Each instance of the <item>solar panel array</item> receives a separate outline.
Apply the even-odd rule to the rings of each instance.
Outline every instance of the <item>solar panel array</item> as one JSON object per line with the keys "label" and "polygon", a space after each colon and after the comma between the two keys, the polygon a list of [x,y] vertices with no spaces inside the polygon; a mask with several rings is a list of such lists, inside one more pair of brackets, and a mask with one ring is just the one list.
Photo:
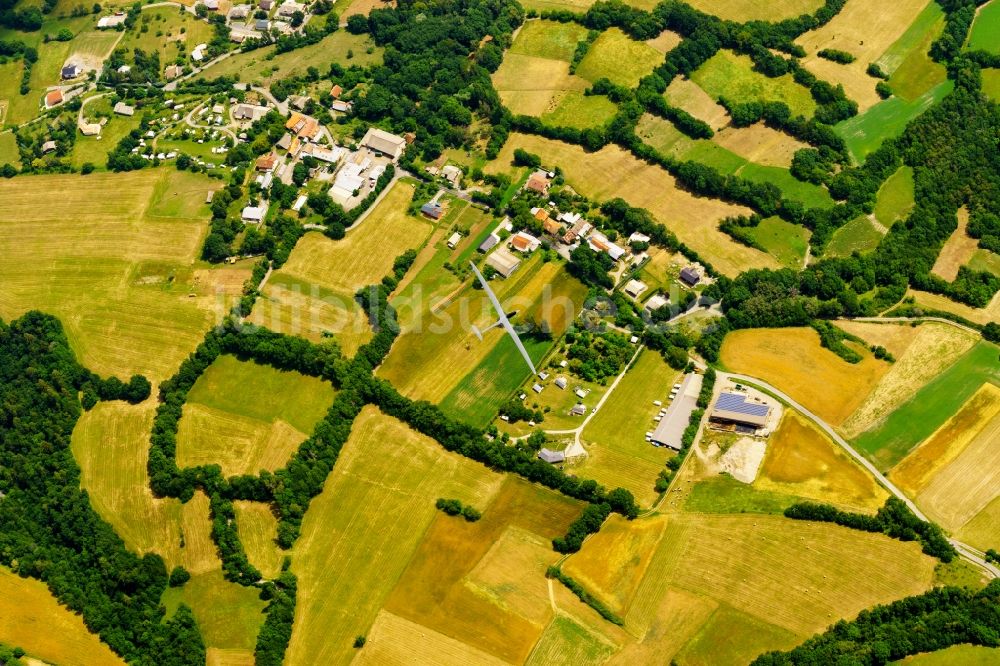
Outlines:
{"label": "solar panel array", "polygon": [[722,393],[716,403],[715,409],[729,411],[737,413],[755,416],[766,416],[769,411],[768,406],[755,403],[747,402],[747,396],[740,394]]}

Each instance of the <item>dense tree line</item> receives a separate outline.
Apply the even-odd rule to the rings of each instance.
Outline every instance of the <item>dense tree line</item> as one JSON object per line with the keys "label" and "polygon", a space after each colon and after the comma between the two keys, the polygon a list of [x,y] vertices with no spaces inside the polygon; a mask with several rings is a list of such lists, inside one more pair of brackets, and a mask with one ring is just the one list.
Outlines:
{"label": "dense tree line", "polygon": [[271,597],[265,610],[266,618],[258,634],[254,653],[256,666],[282,666],[286,650],[291,638],[297,589],[297,581],[294,575],[286,566],[275,581],[265,583],[262,595]]}
{"label": "dense tree line", "polygon": [[461,516],[468,522],[477,522],[482,516],[481,512],[470,505],[464,504],[459,499],[438,498],[435,503],[435,507],[446,514],[452,516]]}
{"label": "dense tree line", "polygon": [[69,609],[82,614],[87,626],[128,662],[139,664],[195,665],[205,663],[205,648],[189,609],[183,606],[165,623],[160,598],[167,585],[167,571],[159,555],[137,556],[129,551],[114,530],[93,511],[86,492],[81,489],[80,471],[69,448],[71,433],[81,413],[79,394],[84,384],[94,382],[94,375],[78,365],[59,322],[50,316],[31,311],[9,325],[0,321],[0,423],[3,427],[0,450],[4,464],[0,469],[0,562],[22,576],[36,578],[46,583],[57,599]]}
{"label": "dense tree line", "polygon": [[567,554],[579,551],[585,538],[591,534],[598,532],[605,521],[612,511],[610,504],[606,503],[588,505],[577,519],[570,525],[566,534],[552,540],[553,549],[560,553]]}
{"label": "dense tree line", "polygon": [[795,519],[829,522],[863,531],[883,533],[890,537],[905,541],[918,541],[921,545],[924,553],[936,557],[946,563],[953,560],[957,553],[939,526],[918,519],[901,499],[892,497],[880,508],[875,516],[842,511],[831,505],[808,502],[795,504],[785,509],[784,516]]}
{"label": "dense tree line", "polygon": [[560,581],[584,603],[591,607],[606,620],[620,626],[624,626],[624,620],[616,614],[602,602],[591,594],[580,584],[574,579],[563,572],[559,566],[551,566],[547,569],[546,578],[553,578]]}
{"label": "dense tree line", "polygon": [[957,644],[971,644],[995,648],[1000,646],[1000,581],[995,580],[982,590],[974,591],[965,588],[939,587],[926,593],[863,611],[852,621],[839,621],[825,632],[810,639],[800,646],[788,652],[770,652],[760,656],[753,662],[753,666],[803,666],[815,664],[857,664],[863,666],[878,666],[920,653],[938,651]]}

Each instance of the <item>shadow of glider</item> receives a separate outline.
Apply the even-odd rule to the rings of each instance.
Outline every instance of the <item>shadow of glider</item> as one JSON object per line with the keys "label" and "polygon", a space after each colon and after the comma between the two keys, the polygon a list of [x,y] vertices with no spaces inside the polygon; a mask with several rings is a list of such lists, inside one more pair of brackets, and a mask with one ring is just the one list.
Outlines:
{"label": "shadow of glider", "polygon": [[537,374],[535,367],[528,353],[494,293],[488,285],[486,281],[473,262],[470,262],[471,267],[489,298],[495,310],[498,314],[498,321],[481,331],[475,326],[472,326],[472,331],[481,341],[483,338],[483,333],[497,326],[502,326],[512,338],[514,342],[531,371],[533,376]]}

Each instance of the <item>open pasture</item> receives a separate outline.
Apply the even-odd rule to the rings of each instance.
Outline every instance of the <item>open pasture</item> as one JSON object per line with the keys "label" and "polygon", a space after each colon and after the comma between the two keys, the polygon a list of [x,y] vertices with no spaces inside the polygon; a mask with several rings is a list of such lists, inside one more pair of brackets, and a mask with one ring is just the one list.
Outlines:
{"label": "open pasture", "polygon": [[883,183],[878,192],[873,213],[875,219],[887,228],[908,217],[915,204],[914,179],[913,168],[908,166],[902,166]]}
{"label": "open pasture", "polygon": [[819,336],[814,330],[806,328],[788,328],[784,329],[759,329],[735,331],[727,336],[723,345],[720,358],[727,369],[763,379],[788,395],[835,427],[840,425],[859,406],[890,367],[888,363],[877,360],[867,352],[863,352],[863,360],[857,364],[848,363],[832,352],[820,346]]}
{"label": "open pasture", "polygon": [[730,119],[727,111],[695,82],[688,78],[676,77],[669,85],[664,94],[667,101],[672,105],[682,109],[711,126],[713,130],[717,131],[728,125]]}
{"label": "open pasture", "polygon": [[968,210],[963,207],[957,213],[958,223],[957,227],[946,241],[937,258],[931,272],[945,280],[951,282],[957,277],[959,268],[968,263],[977,249],[978,240],[968,235],[967,228],[969,217]]}
{"label": "open pasture", "polygon": [[982,69],[982,88],[984,93],[996,102],[1000,102],[1000,69],[992,68],[994,69]]}
{"label": "open pasture", "polygon": [[97,122],[96,112],[100,110],[112,115],[102,127],[100,135],[92,136],[77,135],[71,153],[71,159],[74,166],[79,167],[88,162],[94,165],[97,170],[106,170],[107,153],[112,149],[127,135],[134,129],[139,127],[141,119],[135,116],[131,117],[112,114],[112,107],[109,96],[93,101],[88,101],[84,109],[84,118],[91,122]]}
{"label": "open pasture", "polygon": [[897,359],[857,411],[843,424],[843,434],[848,437],[856,437],[885,417],[910,398],[923,386],[932,380],[969,350],[978,341],[974,334],[949,325],[930,322],[921,325],[915,329],[907,326],[899,326],[855,323],[853,328],[849,325],[843,328],[857,334],[871,344],[882,344],[880,331],[891,337],[906,336],[909,340],[904,350],[897,352],[887,346]]}
{"label": "open pasture", "polygon": [[[337,62],[346,66],[357,65],[363,67],[381,62],[383,49],[376,46],[367,35],[354,35],[345,30],[337,30],[315,44],[281,54],[275,54],[275,47],[269,46],[243,53],[237,53],[203,70],[200,75],[210,79],[226,76],[236,76],[244,82],[253,82],[268,88],[277,79],[304,75],[308,67],[313,66],[325,73],[333,62]],[[348,50],[353,53],[353,57],[347,58]]]}
{"label": "open pasture", "polygon": [[903,666],[990,666],[997,663],[1000,658],[1000,649],[962,644],[950,647],[944,650],[931,653],[923,653],[909,657],[899,662]]}
{"label": "open pasture", "polygon": [[893,93],[911,102],[945,80],[947,75],[945,67],[930,58],[929,51],[932,44],[941,34],[945,25],[945,18],[942,8],[935,2],[930,2],[906,31],[876,62],[886,72],[891,75],[888,82]]}
{"label": "open pasture", "polygon": [[0,254],[6,259],[0,266],[0,315],[9,320],[30,309],[40,309],[59,316],[80,362],[96,372],[124,377],[141,372],[155,382],[170,376],[184,357],[194,349],[209,326],[222,317],[239,291],[240,279],[235,290],[215,287],[235,270],[249,274],[245,267],[221,267],[195,271],[194,265],[206,227],[208,212],[202,201],[212,181],[200,175],[168,169],[149,169],[125,174],[26,176],[0,182]]}
{"label": "open pasture", "polygon": [[471,664],[486,666],[507,666],[506,662],[468,644],[383,610],[378,615],[368,634],[364,647],[351,662],[355,666],[405,666],[415,663],[433,663],[439,666],[467,666]]}
{"label": "open pasture", "polygon": [[[584,12],[593,4],[595,0],[526,0],[520,4],[527,10],[534,10],[539,12],[548,11],[559,11]],[[655,0],[629,0],[626,4],[639,9],[647,11],[653,10],[657,4]]]}
{"label": "open pasture", "polygon": [[1000,53],[1000,41],[996,38],[1000,31],[1000,4],[994,0],[979,7],[968,38],[968,49],[983,50],[993,53]]}
{"label": "open pasture", "polygon": [[536,645],[527,662],[527,666],[546,666],[554,664],[593,664],[604,663],[615,652],[616,646],[610,644],[568,615],[557,614],[553,619]]}
{"label": "open pasture", "polygon": [[[29,82],[29,91],[25,96],[19,93],[23,71],[23,62],[19,59],[0,66],[0,101],[6,100],[7,104],[5,123],[8,127],[29,121],[42,112],[42,99],[49,87],[60,83],[60,70],[70,54],[71,42],[50,41],[46,43],[39,42],[35,44],[29,44],[37,49],[38,59],[32,67]],[[15,32],[12,36],[21,39],[25,33]]]}
{"label": "open pasture", "polygon": [[223,355],[207,368],[189,392],[177,433],[177,462],[180,468],[219,463],[224,475],[254,474],[264,469],[273,471],[284,466],[332,404],[335,393],[331,385],[316,378],[240,360],[233,356]]}
{"label": "open pasture", "polygon": [[555,106],[541,115],[541,119],[548,125],[572,127],[580,129],[585,129],[602,125],[611,120],[617,112],[617,106],[606,97],[597,95],[588,96],[576,91],[569,91],[557,94],[552,98]]}
{"label": "open pasture", "polygon": [[716,143],[750,161],[766,166],[790,168],[795,151],[808,147],[806,144],[785,133],[768,127],[762,123],[757,123],[748,127],[739,128],[729,127],[717,133],[713,138]]}
{"label": "open pasture", "polygon": [[786,19],[795,18],[803,14],[811,14],[822,6],[821,0],[783,0],[779,2],[760,3],[753,0],[694,0],[688,4],[701,11],[724,19],[741,23],[754,20],[776,22]]}
{"label": "open pasture", "polygon": [[608,487],[623,487],[631,491],[641,506],[649,506],[657,496],[653,488],[658,474],[672,453],[666,449],[653,446],[644,439],[645,432],[653,428],[652,418],[658,410],[653,404],[653,400],[665,400],[671,387],[677,380],[679,373],[670,368],[658,353],[652,350],[645,350],[640,355],[598,413],[588,424],[582,434],[582,439],[587,443],[588,457],[575,471],[581,476],[594,479]]}
{"label": "open pasture", "polygon": [[519,29],[506,55],[515,54],[570,62],[579,42],[586,38],[588,31],[585,27],[573,22],[564,23],[546,20],[528,20]]}
{"label": "open pasture", "polygon": [[397,181],[382,201],[368,215],[364,220],[350,229],[344,239],[335,242],[318,232],[309,232],[298,243],[280,272],[350,298],[361,287],[379,283],[384,276],[391,273],[394,260],[409,249],[417,249],[426,241],[432,230],[432,225],[422,219],[411,216],[406,212],[415,189],[409,182]]}
{"label": "open pasture", "polygon": [[[742,612],[731,606],[723,604],[718,608],[678,655],[676,661],[680,664],[739,664],[748,663],[765,651],[777,649],[789,649],[799,642],[793,633]],[[726,636],[726,641],[719,641],[718,636]]]}
{"label": "open pasture", "polygon": [[587,80],[569,73],[569,65],[568,61],[510,52],[505,55],[501,65],[492,76],[493,83],[502,101],[513,113],[538,116],[555,111],[561,99],[570,92],[582,93],[588,86]]}
{"label": "open pasture", "polygon": [[[0,165],[9,164],[16,166],[20,166],[20,157],[18,148],[16,138],[12,132],[4,132],[0,134]],[[2,110],[0,110],[0,127],[2,127]]]}
{"label": "open pasture", "polygon": [[280,333],[302,337],[317,343],[329,342],[331,335],[336,340],[345,356],[351,357],[360,346],[370,340],[373,334],[370,324],[362,307],[354,300],[353,295],[341,294],[298,278],[279,270],[269,278],[247,322]]}
{"label": "open pasture", "polygon": [[935,310],[952,313],[977,324],[984,325],[992,321],[1000,321],[1000,295],[996,295],[985,308],[976,308],[960,303],[942,295],[911,289],[906,292],[906,298],[913,298],[916,305],[927,310]]}
{"label": "open pasture", "polygon": [[[898,136],[909,122],[940,101],[953,90],[954,84],[950,79],[935,86],[919,97],[911,101],[895,96],[878,102],[863,112],[834,126],[835,131],[844,139],[850,154],[856,162],[862,163],[868,154],[877,149],[887,138]],[[830,62],[824,60],[818,62]]]}
{"label": "open pasture", "polygon": [[795,82],[790,73],[773,79],[753,70],[753,64],[748,56],[736,54],[726,50],[721,50],[694,72],[690,78],[715,100],[726,98],[736,102],[767,101],[780,101],[788,105],[794,115],[812,116],[816,108],[816,104],[808,90]]}
{"label": "open pasture", "polygon": [[500,487],[503,477],[474,462],[446,451],[436,443],[370,406],[361,412],[321,495],[313,500],[304,518],[301,536],[294,547],[292,570],[298,577],[298,592],[293,633],[286,657],[288,664],[345,663],[351,659],[353,637],[367,632],[438,512],[433,505],[438,497],[453,497],[483,508]]}
{"label": "open pasture", "polygon": [[[848,97],[858,103],[860,111],[864,111],[878,103],[880,99],[875,92],[875,80],[866,73],[868,64],[875,61],[900,39],[928,4],[928,0],[902,0],[884,8],[862,0],[848,0],[842,10],[827,24],[796,39],[796,43],[803,47],[808,55],[802,61],[803,66],[818,77],[835,85],[843,85]],[[845,51],[855,56],[855,61],[846,65],[819,58],[816,54],[821,49],[835,49]]]}
{"label": "open pasture", "polygon": [[238,533],[249,560],[266,577],[273,578],[279,574],[284,554],[275,542],[277,531],[277,519],[267,504],[249,501],[234,501]]}
{"label": "open pasture", "polygon": [[94,69],[99,72],[103,66],[103,61],[109,56],[122,35],[115,31],[95,30],[81,32],[76,34],[71,42],[72,50],[68,59],[86,69]]}
{"label": "open pasture", "polygon": [[1000,275],[1000,255],[985,249],[977,248],[966,265],[973,270],[989,272],[995,275]]}
{"label": "open pasture", "polygon": [[[777,267],[777,262],[765,253],[736,243],[717,228],[718,221],[727,216],[749,214],[748,209],[703,197],[698,197],[678,188],[673,177],[662,169],[639,161],[617,146],[609,146],[589,154],[580,147],[541,137],[513,133],[496,160],[486,167],[489,172],[508,172],[515,147],[546,156],[547,161],[562,168],[568,183],[582,194],[598,201],[619,196],[635,206],[647,208],[657,220],[667,225],[679,238],[708,260],[723,274],[734,275],[750,268]],[[607,177],[610,172],[617,175],[612,180]]]}
{"label": "open pasture", "polygon": [[653,71],[663,60],[663,54],[648,44],[633,40],[618,28],[611,28],[600,35],[591,45],[586,55],[576,69],[577,75],[589,81],[594,82],[602,78],[608,78],[614,83],[630,88],[637,86],[640,79]]}
{"label": "open pasture", "polygon": [[927,439],[966,403],[969,398],[986,382],[1000,383],[1000,365],[997,361],[997,347],[985,342],[979,342],[946,370],[921,388],[914,395],[875,426],[854,440],[854,447],[865,454],[883,469],[889,469],[899,462],[916,446]]}
{"label": "open pasture", "polygon": [[867,215],[861,215],[838,229],[834,232],[823,250],[823,257],[850,257],[855,251],[863,254],[874,250],[881,241],[884,235],[881,230],[881,225],[877,226]]}
{"label": "open pasture", "polygon": [[813,424],[793,410],[786,410],[780,426],[768,440],[766,454],[754,487],[766,491],[794,495],[808,499],[872,513],[883,504],[888,494],[871,476]]}
{"label": "open pasture", "polygon": [[810,231],[804,227],[790,223],[776,216],[763,219],[756,227],[750,229],[750,235],[776,259],[784,267],[800,270],[804,264],[809,247]]}
{"label": "open pasture", "polygon": [[[133,28],[125,33],[119,47],[127,49],[130,58],[134,49],[140,49],[149,54],[156,51],[159,55],[161,71],[181,54],[189,54],[197,44],[210,42],[213,35],[213,28],[205,21],[200,20],[193,14],[174,6],[148,8],[142,12],[140,19]],[[110,30],[107,34],[118,34]]]}
{"label": "open pasture", "polygon": [[181,602],[191,607],[206,647],[229,651],[252,652],[256,643],[257,635],[264,620],[264,609],[267,602],[259,599],[259,592],[256,588],[244,586],[225,580],[220,569],[194,576],[181,588],[167,588],[161,601],[167,610],[168,617],[175,612]]}
{"label": "open pasture", "polygon": [[125,664],[97,635],[91,633],[84,623],[83,618],[60,604],[42,581],[21,577],[6,568],[0,568],[0,642],[11,647],[21,647],[27,652],[26,658],[37,659],[49,664],[58,664],[62,666],[90,666],[94,664]]}
{"label": "open pasture", "polygon": [[544,571],[560,557],[551,548],[550,539],[563,534],[582,508],[580,503],[515,478],[507,478],[493,500],[485,506],[477,505],[483,512],[483,519],[474,523],[438,514],[386,603],[386,610],[456,639],[469,643],[509,663],[523,663],[552,615]]}

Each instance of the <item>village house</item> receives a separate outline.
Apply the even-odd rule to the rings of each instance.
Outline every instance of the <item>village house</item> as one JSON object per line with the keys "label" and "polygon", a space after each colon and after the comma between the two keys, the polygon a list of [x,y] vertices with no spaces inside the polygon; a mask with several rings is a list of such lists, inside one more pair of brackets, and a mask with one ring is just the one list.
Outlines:
{"label": "village house", "polygon": [[64,100],[63,94],[61,89],[56,89],[47,93],[45,97],[44,102],[46,109],[50,109],[62,103]]}
{"label": "village house", "polygon": [[103,17],[98,20],[97,27],[103,29],[108,28],[112,28],[123,23],[127,17],[124,12],[119,11],[112,15]]}
{"label": "village house", "polygon": [[635,299],[636,299],[649,288],[641,280],[632,279],[625,285],[624,289],[625,293]]}
{"label": "village house", "polygon": [[657,293],[648,299],[645,304],[645,309],[651,313],[669,304],[669,299],[665,297],[661,294]]}
{"label": "village house", "polygon": [[477,250],[482,253],[488,252],[500,242],[500,237],[495,233],[490,233],[479,246]]}
{"label": "village house", "polygon": [[270,11],[273,6],[273,0],[259,0],[258,6],[265,11]]}
{"label": "village house", "polygon": [[527,190],[533,191],[547,196],[550,184],[547,173],[540,171],[531,174],[524,187]]}
{"label": "village house", "polygon": [[690,287],[697,285],[701,279],[701,275],[697,266],[692,265],[684,268],[680,271],[679,278],[685,284]]}
{"label": "village house", "polygon": [[428,202],[421,206],[420,212],[424,215],[431,219],[436,220],[440,219],[444,213],[444,208],[440,202],[435,201],[433,202]]}
{"label": "village house", "polygon": [[340,98],[343,93],[343,88],[338,84],[334,84],[331,89],[330,94],[332,99],[336,100]]}
{"label": "village house", "polygon": [[406,139],[377,128],[370,128],[361,140],[361,145],[376,153],[381,154],[396,162],[402,154],[406,146]]}
{"label": "village house", "polygon": [[183,69],[182,66],[175,64],[166,67],[164,74],[164,78],[169,81],[175,79],[183,73]]}
{"label": "village house", "polygon": [[278,158],[275,153],[269,153],[258,158],[256,162],[256,170],[264,172],[268,172],[273,170]]}
{"label": "village house", "polygon": [[510,243],[513,248],[518,251],[527,254],[534,252],[540,245],[540,240],[524,231],[520,231],[510,237]]}
{"label": "village house", "polygon": [[134,115],[135,111],[134,107],[128,105],[121,101],[120,101],[115,104],[112,111],[116,114],[130,117]]}
{"label": "village house", "polygon": [[596,252],[601,252],[605,253],[614,261],[620,259],[627,251],[612,242],[602,233],[595,231],[587,238],[589,247]]}
{"label": "village house", "polygon": [[304,11],[304,5],[291,1],[286,1],[279,6],[277,12],[278,16],[290,17],[297,11]]}
{"label": "village house", "polygon": [[64,80],[74,79],[82,73],[82,69],[76,64],[71,63],[61,67],[61,78]]}
{"label": "village house", "polygon": [[462,236],[460,233],[456,232],[447,240],[447,246],[449,249],[453,249],[461,242]]}
{"label": "village house", "polygon": [[251,223],[258,223],[263,220],[267,208],[263,206],[245,206],[241,213],[241,217],[244,222]]}
{"label": "village house", "polygon": [[538,458],[550,464],[559,464],[565,462],[565,455],[563,451],[554,451],[547,448],[542,448],[538,454]]}
{"label": "village house", "polygon": [[354,107],[350,101],[340,100],[335,100],[331,105],[331,110],[338,112],[345,113],[350,113]]}
{"label": "village house", "polygon": [[570,245],[576,242],[592,230],[592,224],[578,217],[576,221],[570,229],[563,235],[562,242],[565,244]]}
{"label": "village house", "polygon": [[248,4],[239,4],[232,7],[229,12],[229,19],[245,19],[249,14],[252,7]]}
{"label": "village house", "polygon": [[42,143],[41,149],[43,154],[47,154],[57,149],[57,145],[54,140],[50,140]]}

